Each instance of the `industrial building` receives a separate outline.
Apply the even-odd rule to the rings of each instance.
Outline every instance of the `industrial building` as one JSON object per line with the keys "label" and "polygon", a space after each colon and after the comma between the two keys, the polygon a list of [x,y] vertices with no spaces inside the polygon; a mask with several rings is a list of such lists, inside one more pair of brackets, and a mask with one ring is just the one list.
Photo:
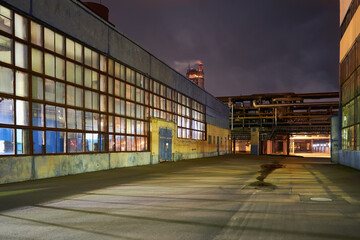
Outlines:
{"label": "industrial building", "polygon": [[123,167],[158,163],[162,161],[170,161],[219,155],[228,153],[230,145],[228,124],[229,110],[224,104],[121,33],[107,19],[107,9],[98,4],[86,4],[77,0],[2,0],[0,4],[0,183],[23,181]]}
{"label": "industrial building", "polygon": [[339,107],[339,92],[328,92],[326,93],[304,93],[300,94],[292,93],[282,93],[260,94],[218,97],[223,103],[228,105],[230,109],[230,117],[229,121],[231,129],[232,149],[233,153],[244,152],[255,154],[276,154],[312,156],[316,155],[330,157],[331,145],[331,119],[337,116]]}
{"label": "industrial building", "polygon": [[341,35],[339,56],[340,84],[341,114],[338,123],[334,124],[334,133],[338,133],[339,149],[338,156],[334,157],[339,163],[360,169],[360,68],[360,40],[359,36],[360,32],[360,12],[359,8],[360,2],[359,0],[340,0],[340,29]]}

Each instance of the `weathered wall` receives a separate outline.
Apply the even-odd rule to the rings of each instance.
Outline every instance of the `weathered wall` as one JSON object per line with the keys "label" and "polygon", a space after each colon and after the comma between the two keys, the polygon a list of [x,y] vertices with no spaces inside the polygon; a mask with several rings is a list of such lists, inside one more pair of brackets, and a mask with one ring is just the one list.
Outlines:
{"label": "weathered wall", "polygon": [[118,168],[152,164],[149,152],[136,152],[134,153],[128,152],[126,153],[108,153],[90,154],[68,155],[50,155],[38,156],[12,157],[0,158],[0,183],[6,183],[24,181],[34,179],[40,179],[52,177],[64,176],[74,174]]}
{"label": "weathered wall", "polygon": [[[159,128],[166,128],[172,130],[172,160],[178,160],[196,158],[214,156],[218,156],[217,149],[217,144],[212,141],[210,145],[208,140],[203,141],[177,138],[177,125],[172,122],[154,118],[152,118],[150,125],[150,143],[151,149],[150,149],[152,157],[154,163],[158,163],[159,149]],[[231,142],[227,139],[230,133],[230,130],[207,124],[207,135],[212,137],[217,136],[222,137],[223,141],[219,146],[220,155],[230,153]],[[225,139],[227,140],[225,145]]]}

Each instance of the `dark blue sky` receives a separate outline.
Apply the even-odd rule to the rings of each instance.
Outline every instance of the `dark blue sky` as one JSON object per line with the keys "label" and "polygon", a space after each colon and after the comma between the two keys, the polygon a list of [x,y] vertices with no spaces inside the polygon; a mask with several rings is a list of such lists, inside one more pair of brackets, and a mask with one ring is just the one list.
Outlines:
{"label": "dark blue sky", "polygon": [[244,95],[258,93],[283,92],[294,92],[298,93],[315,92],[338,91],[338,69],[339,19],[339,5],[338,0],[120,0],[101,0],[110,10],[110,21],[115,24],[118,30],[126,35],[172,67],[184,75],[188,65],[200,59],[204,64],[206,90],[216,96],[237,95]]}

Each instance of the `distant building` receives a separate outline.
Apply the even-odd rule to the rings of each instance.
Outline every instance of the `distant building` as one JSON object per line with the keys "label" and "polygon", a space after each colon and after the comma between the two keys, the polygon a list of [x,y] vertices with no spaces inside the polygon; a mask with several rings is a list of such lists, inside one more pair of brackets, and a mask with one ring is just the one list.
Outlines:
{"label": "distant building", "polygon": [[187,78],[188,78],[193,82],[203,89],[205,89],[204,86],[204,76],[203,65],[200,61],[197,71],[195,68],[190,68],[190,64],[189,66],[186,74]]}
{"label": "distant building", "polygon": [[337,131],[333,131],[337,136],[339,151],[333,158],[336,162],[356,168],[360,170],[360,67],[360,38],[359,40],[360,30],[359,26],[360,22],[360,14],[359,7],[360,1],[340,0],[340,25],[341,35],[339,56],[340,72],[340,101],[341,115],[339,115],[339,121],[333,123],[334,127]]}

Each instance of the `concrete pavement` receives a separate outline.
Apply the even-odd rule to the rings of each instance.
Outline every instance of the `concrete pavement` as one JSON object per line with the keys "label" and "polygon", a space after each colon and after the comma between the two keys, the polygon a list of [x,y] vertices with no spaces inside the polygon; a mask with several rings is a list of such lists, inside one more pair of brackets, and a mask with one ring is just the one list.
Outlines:
{"label": "concrete pavement", "polygon": [[[331,164],[328,159],[272,156],[229,155],[219,157],[181,161],[156,165],[111,170],[64,177],[4,185],[0,185],[0,239],[312,239],[360,239],[360,171],[343,166]],[[274,164],[283,164],[283,168],[277,168],[267,171]],[[263,182],[259,182],[256,178],[267,175]],[[327,202],[313,200],[329,200]]]}

